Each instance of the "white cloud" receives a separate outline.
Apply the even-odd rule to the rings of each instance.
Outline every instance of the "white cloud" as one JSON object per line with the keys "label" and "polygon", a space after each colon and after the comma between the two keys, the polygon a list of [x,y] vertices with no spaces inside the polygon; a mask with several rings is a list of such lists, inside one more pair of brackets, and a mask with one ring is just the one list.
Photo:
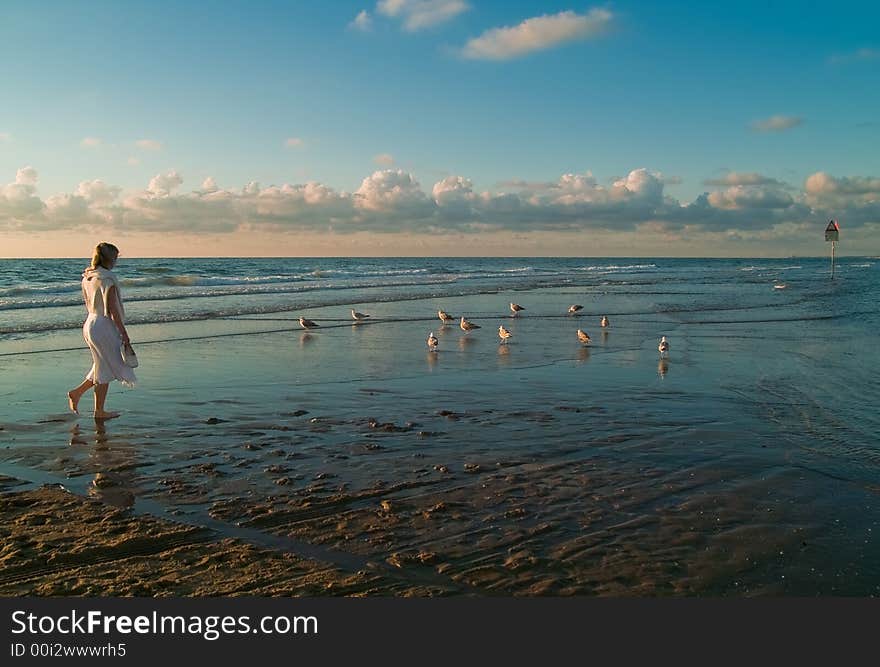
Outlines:
{"label": "white cloud", "polygon": [[4,132],[0,132],[0,143],[8,142],[12,140],[12,136],[10,133]]}
{"label": "white cloud", "polygon": [[704,180],[702,184],[710,186],[736,186],[740,185],[744,186],[753,185],[783,185],[779,180],[759,174],[755,172],[735,172],[731,171],[720,177]]}
{"label": "white cloud", "polygon": [[37,221],[45,206],[40,198],[36,196],[36,186],[38,179],[37,171],[33,167],[27,166],[17,170],[15,182],[4,186],[0,184],[0,229],[4,226],[4,221],[9,228],[15,228],[29,221]]}
{"label": "white cloud", "polygon": [[285,140],[285,146],[288,148],[302,148],[305,143],[303,139],[296,137],[290,137]]}
{"label": "white cloud", "polygon": [[794,116],[775,115],[768,118],[756,120],[751,124],[751,128],[756,131],[763,132],[778,132],[788,130],[798,126],[804,122],[803,118]]}
{"label": "white cloud", "polygon": [[84,148],[95,148],[99,146],[103,143],[101,139],[96,137],[84,137],[80,142],[80,146]]}
{"label": "white cloud", "polygon": [[373,162],[378,165],[388,167],[392,166],[394,163],[394,159],[392,155],[387,153],[377,154],[373,159]]}
{"label": "white cloud", "polygon": [[511,181],[515,191],[478,191],[471,180],[461,175],[449,175],[424,190],[414,175],[399,169],[379,170],[365,178],[355,193],[341,192],[319,182],[262,186],[254,181],[238,189],[220,189],[212,178],[205,179],[198,190],[182,191],[183,177],[174,170],[154,175],[146,188],[127,192],[102,180],[83,181],[72,191],[41,199],[37,194],[38,173],[30,166],[17,171],[14,182],[0,187],[0,229],[35,231],[87,227],[95,224],[127,231],[167,231],[225,233],[240,230],[438,233],[469,233],[503,230],[516,233],[600,231],[618,234],[661,234],[718,234],[720,239],[789,238],[838,217],[848,230],[866,234],[872,225],[880,226],[880,178],[867,176],[834,176],[823,171],[811,175],[800,189],[753,172],[733,173],[715,181],[718,189],[702,194],[690,202],[680,202],[665,192],[666,179],[661,173],[640,167],[606,185],[589,172],[564,174],[550,182]]}
{"label": "white cloud", "polygon": [[163,148],[163,144],[157,140],[149,139],[141,139],[135,142],[135,144],[139,149],[150,151],[158,151]]}
{"label": "white cloud", "polygon": [[880,178],[874,177],[835,177],[823,172],[816,172],[807,178],[805,182],[805,190],[808,194],[815,195],[843,194],[850,195],[865,195],[876,198],[880,198]]}
{"label": "white cloud", "polygon": [[184,182],[182,178],[176,170],[171,170],[163,174],[158,174],[151,179],[147,188],[150,193],[157,196],[168,196]]}
{"label": "white cloud", "polygon": [[374,172],[371,176],[365,178],[359,188],[354,194],[356,207],[373,211],[409,215],[425,213],[429,200],[412,174],[399,170],[388,169]]}
{"label": "white cloud", "polygon": [[101,206],[109,205],[116,199],[121,192],[121,188],[117,186],[112,186],[108,185],[101,180],[94,180],[92,181],[84,181],[79,184],[77,188],[76,195],[91,203]]}
{"label": "white cloud", "polygon": [[578,14],[572,11],[566,11],[551,15],[544,15],[527,19],[517,25],[490,29],[478,37],[469,40],[461,50],[462,56],[472,59],[495,60],[507,60],[572,41],[585,39],[601,35],[611,26],[614,16],[610,10],[595,8],[584,14]]}
{"label": "white cloud", "polygon": [[140,159],[134,156],[129,156],[126,161],[128,165],[133,166],[139,165],[140,163]]}
{"label": "white cloud", "polygon": [[400,19],[405,30],[413,32],[434,26],[448,21],[469,9],[469,5],[462,0],[380,0],[376,6],[376,12],[389,17]]}
{"label": "white cloud", "polygon": [[365,10],[361,10],[353,20],[349,24],[348,28],[364,31],[369,31],[372,26],[372,19],[369,13]]}
{"label": "white cloud", "polygon": [[16,185],[31,186],[35,186],[38,180],[38,172],[32,166],[26,166],[17,170],[15,182]]}
{"label": "white cloud", "polygon": [[827,217],[839,218],[849,226],[880,221],[880,177],[864,176],[836,177],[825,172],[816,172],[807,178],[804,185],[806,200],[815,210],[828,210]]}
{"label": "white cloud", "polygon": [[726,210],[765,209],[786,209],[795,202],[790,195],[776,187],[735,185],[724,190],[710,193],[707,200],[714,208]]}

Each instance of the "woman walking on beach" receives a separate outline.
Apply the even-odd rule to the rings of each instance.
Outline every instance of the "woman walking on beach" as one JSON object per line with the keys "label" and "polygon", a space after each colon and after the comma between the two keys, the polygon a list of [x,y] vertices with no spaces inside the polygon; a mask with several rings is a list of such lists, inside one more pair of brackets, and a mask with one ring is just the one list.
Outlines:
{"label": "woman walking on beach", "polygon": [[105,402],[111,380],[118,380],[129,386],[137,382],[133,370],[123,361],[123,346],[130,347],[130,341],[124,323],[124,311],[117,278],[111,270],[115,265],[119,252],[117,247],[109,243],[101,243],[96,246],[90,267],[83,272],[82,291],[88,315],[83,326],[83,335],[90,349],[93,359],[93,365],[81,384],[68,392],[69,408],[78,415],[78,403],[84,393],[94,387],[95,405],[94,419],[109,419],[119,416],[118,412],[105,411]]}

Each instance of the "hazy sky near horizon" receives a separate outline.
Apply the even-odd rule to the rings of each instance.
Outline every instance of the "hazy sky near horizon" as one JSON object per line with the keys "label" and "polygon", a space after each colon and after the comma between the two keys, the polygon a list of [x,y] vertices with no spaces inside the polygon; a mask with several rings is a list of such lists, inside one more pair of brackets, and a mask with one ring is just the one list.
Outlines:
{"label": "hazy sky near horizon", "polygon": [[708,255],[821,254],[823,226],[831,216],[840,220],[844,253],[880,254],[880,9],[875,2],[839,2],[815,10],[800,2],[492,2],[476,0],[381,0],[377,2],[78,2],[2,3],[0,18],[0,256],[67,256],[102,239],[113,239],[131,255],[509,254]]}

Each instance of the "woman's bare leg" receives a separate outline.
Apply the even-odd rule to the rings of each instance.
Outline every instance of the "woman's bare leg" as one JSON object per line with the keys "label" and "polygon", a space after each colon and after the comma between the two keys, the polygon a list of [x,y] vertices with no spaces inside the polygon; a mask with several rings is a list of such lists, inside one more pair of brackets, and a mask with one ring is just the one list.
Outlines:
{"label": "woman's bare leg", "polygon": [[78,414],[78,403],[84,393],[95,384],[89,379],[85,379],[80,385],[68,392],[69,406],[71,411]]}
{"label": "woman's bare leg", "polygon": [[109,387],[109,383],[100,383],[95,385],[95,411],[94,415],[96,419],[111,419],[119,416],[120,412],[109,412],[104,410],[104,406]]}

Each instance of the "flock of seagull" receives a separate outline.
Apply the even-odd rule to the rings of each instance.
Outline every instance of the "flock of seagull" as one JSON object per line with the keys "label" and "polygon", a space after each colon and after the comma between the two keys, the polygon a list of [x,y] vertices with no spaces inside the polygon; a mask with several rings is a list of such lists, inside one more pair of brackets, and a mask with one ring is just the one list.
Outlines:
{"label": "flock of seagull", "polygon": [[[468,320],[462,315],[459,325],[466,334],[483,327]],[[668,358],[670,346],[666,336],[662,336],[657,348],[661,358]],[[442,310],[438,310],[438,316],[444,327],[454,322],[457,318]],[[513,334],[501,324],[498,329],[498,335],[502,344],[506,344]],[[589,334],[578,328],[576,332],[577,339],[585,346],[590,345],[592,341]],[[439,341],[432,330],[426,340],[429,350],[436,351],[439,345]],[[318,323],[300,316],[299,321],[301,327],[306,330],[314,329],[319,327]],[[367,319],[371,316],[351,309],[351,315],[354,321],[359,322]],[[526,309],[521,305],[511,302],[510,307],[514,317]],[[573,304],[568,309],[568,314],[573,315],[584,308],[581,304]],[[600,327],[605,328],[610,326],[608,316],[601,316]]]}

